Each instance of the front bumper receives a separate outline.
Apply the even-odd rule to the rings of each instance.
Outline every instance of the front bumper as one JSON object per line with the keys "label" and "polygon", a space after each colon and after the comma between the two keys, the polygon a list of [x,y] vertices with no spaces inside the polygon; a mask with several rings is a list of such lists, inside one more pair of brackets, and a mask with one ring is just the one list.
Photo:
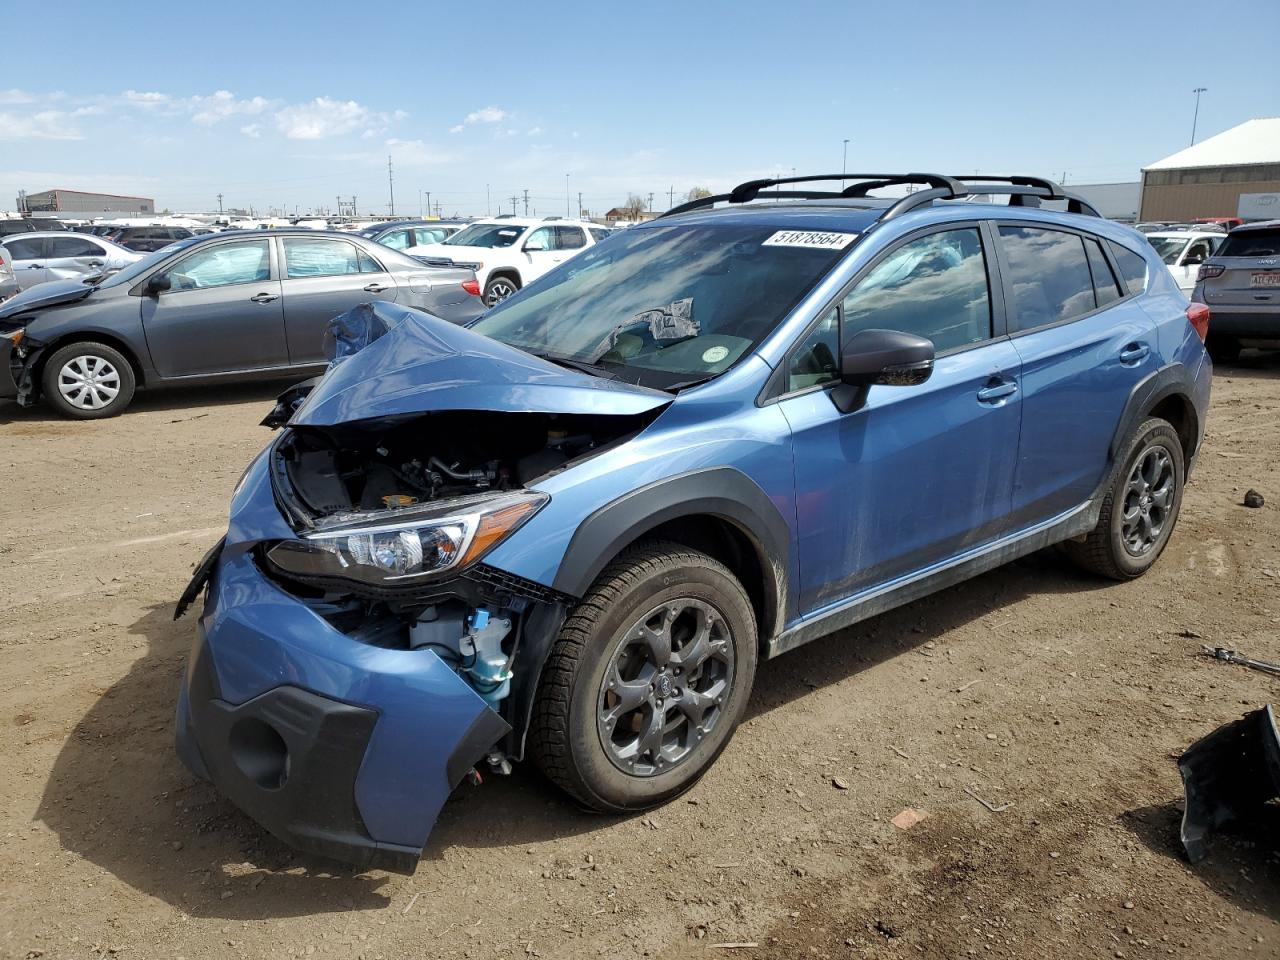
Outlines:
{"label": "front bumper", "polygon": [[307,606],[271,583],[257,568],[251,552],[231,539],[212,567],[207,598],[177,708],[177,749],[184,762],[280,839],[303,850],[355,864],[411,873],[443,803],[474,764],[510,730],[506,722],[433,652],[380,648],[348,638]]}
{"label": "front bumper", "polygon": [[13,367],[14,360],[13,353],[13,342],[6,338],[0,338],[0,399],[9,399],[16,398],[18,394],[18,388]]}

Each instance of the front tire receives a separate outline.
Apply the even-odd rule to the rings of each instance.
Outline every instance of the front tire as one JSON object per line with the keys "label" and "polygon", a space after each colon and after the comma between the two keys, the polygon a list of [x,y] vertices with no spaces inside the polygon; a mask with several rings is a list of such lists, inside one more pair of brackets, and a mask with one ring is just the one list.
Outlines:
{"label": "front tire", "polygon": [[1097,525],[1083,541],[1069,541],[1063,546],[1067,556],[1080,567],[1105,577],[1123,581],[1141,576],[1152,566],[1168,542],[1180,511],[1185,474],[1184,455],[1179,436],[1168,422],[1156,417],[1143,422],[1125,449],[1121,463],[1104,500]]}
{"label": "front tire", "polygon": [[677,544],[658,543],[630,549],[610,564],[567,619],[542,674],[530,732],[531,753],[548,778],[582,804],[597,811],[619,813],[646,809],[669,801],[694,785],[726,746],[743,715],[751,691],[757,659],[757,632],[753,609],[743,587],[722,563]]}
{"label": "front tire", "polygon": [[492,307],[515,294],[520,287],[519,280],[506,275],[498,275],[490,278],[486,283],[483,294],[483,299],[486,307]]}
{"label": "front tire", "polygon": [[116,416],[128,406],[136,389],[135,377],[131,364],[119,351],[102,343],[78,342],[59,348],[46,361],[42,376],[43,395],[53,408],[64,416],[77,419],[97,419]]}

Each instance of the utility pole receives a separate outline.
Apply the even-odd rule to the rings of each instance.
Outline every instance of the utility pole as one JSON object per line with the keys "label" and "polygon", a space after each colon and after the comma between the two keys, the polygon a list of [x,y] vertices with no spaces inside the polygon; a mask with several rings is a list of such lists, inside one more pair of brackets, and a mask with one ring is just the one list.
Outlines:
{"label": "utility pole", "polygon": [[845,184],[844,176],[847,170],[847,150],[849,139],[843,139],[842,164],[842,173],[841,190],[843,191]]}
{"label": "utility pole", "polygon": [[654,195],[652,191],[648,195],[648,212],[652,214],[652,208]]}
{"label": "utility pole", "polygon": [[351,216],[354,218],[358,216],[357,209],[357,200],[356,195],[353,194],[351,198]]}
{"label": "utility pole", "polygon": [[674,195],[674,185],[672,185],[669,190],[669,197],[668,210],[674,205],[673,201]]}
{"label": "utility pole", "polygon": [[1196,130],[1198,119],[1198,112],[1200,96],[1203,92],[1207,92],[1207,88],[1203,87],[1198,87],[1193,90],[1195,97],[1195,110],[1193,116],[1193,126],[1191,136],[1191,145],[1194,145],[1196,137]]}
{"label": "utility pole", "polygon": [[219,205],[219,215],[221,216],[223,213],[223,193],[218,193],[217,197]]}
{"label": "utility pole", "polygon": [[583,211],[582,198],[583,194],[580,190],[578,193],[578,216],[580,219],[583,215]]}
{"label": "utility pole", "polygon": [[432,209],[431,198],[431,193],[428,189],[426,192],[426,212],[429,217]]}
{"label": "utility pole", "polygon": [[391,216],[395,215],[393,178],[392,165],[392,157],[388,154],[388,170],[389,192],[389,211]]}
{"label": "utility pole", "polygon": [[512,196],[510,199],[512,203],[512,216],[516,216],[518,213],[517,206],[517,202],[520,200],[519,196]]}
{"label": "utility pole", "polygon": [[528,189],[527,188],[523,190],[523,198],[524,214],[527,218],[529,209]]}

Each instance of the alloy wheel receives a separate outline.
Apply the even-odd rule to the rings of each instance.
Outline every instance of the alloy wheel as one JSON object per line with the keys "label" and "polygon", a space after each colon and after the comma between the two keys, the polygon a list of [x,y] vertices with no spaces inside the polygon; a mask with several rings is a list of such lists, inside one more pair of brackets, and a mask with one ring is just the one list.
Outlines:
{"label": "alloy wheel", "polygon": [[1136,557],[1144,556],[1158,543],[1173,508],[1176,489],[1176,477],[1173,460],[1168,451],[1162,445],[1154,445],[1145,449],[1137,459],[1126,484],[1121,519],[1121,535],[1126,551]]}
{"label": "alloy wheel", "polygon": [[92,355],[81,355],[70,358],[59,371],[57,383],[59,391],[65,400],[73,406],[87,410],[99,410],[111,404],[119,394],[121,386],[120,374],[113,364],[104,358]]}
{"label": "alloy wheel", "polygon": [[697,598],[676,598],[652,608],[624,633],[608,663],[598,696],[597,727],[605,752],[615,767],[632,776],[647,777],[667,772],[683,762],[717,724],[734,681],[735,653],[728,623],[715,607]]}
{"label": "alloy wheel", "polygon": [[513,295],[516,291],[514,284],[508,280],[500,278],[491,282],[487,289],[485,300],[486,305],[491,307]]}

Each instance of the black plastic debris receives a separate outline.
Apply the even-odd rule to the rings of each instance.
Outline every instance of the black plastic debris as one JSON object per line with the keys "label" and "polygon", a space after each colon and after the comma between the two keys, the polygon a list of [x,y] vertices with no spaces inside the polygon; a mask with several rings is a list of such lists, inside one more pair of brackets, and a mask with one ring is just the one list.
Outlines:
{"label": "black plastic debris", "polygon": [[1213,831],[1257,815],[1263,805],[1280,795],[1280,737],[1272,707],[1268,705],[1218,729],[1194,743],[1178,760],[1185,791],[1185,807],[1180,838],[1192,864],[1202,861],[1208,852],[1208,835]]}

